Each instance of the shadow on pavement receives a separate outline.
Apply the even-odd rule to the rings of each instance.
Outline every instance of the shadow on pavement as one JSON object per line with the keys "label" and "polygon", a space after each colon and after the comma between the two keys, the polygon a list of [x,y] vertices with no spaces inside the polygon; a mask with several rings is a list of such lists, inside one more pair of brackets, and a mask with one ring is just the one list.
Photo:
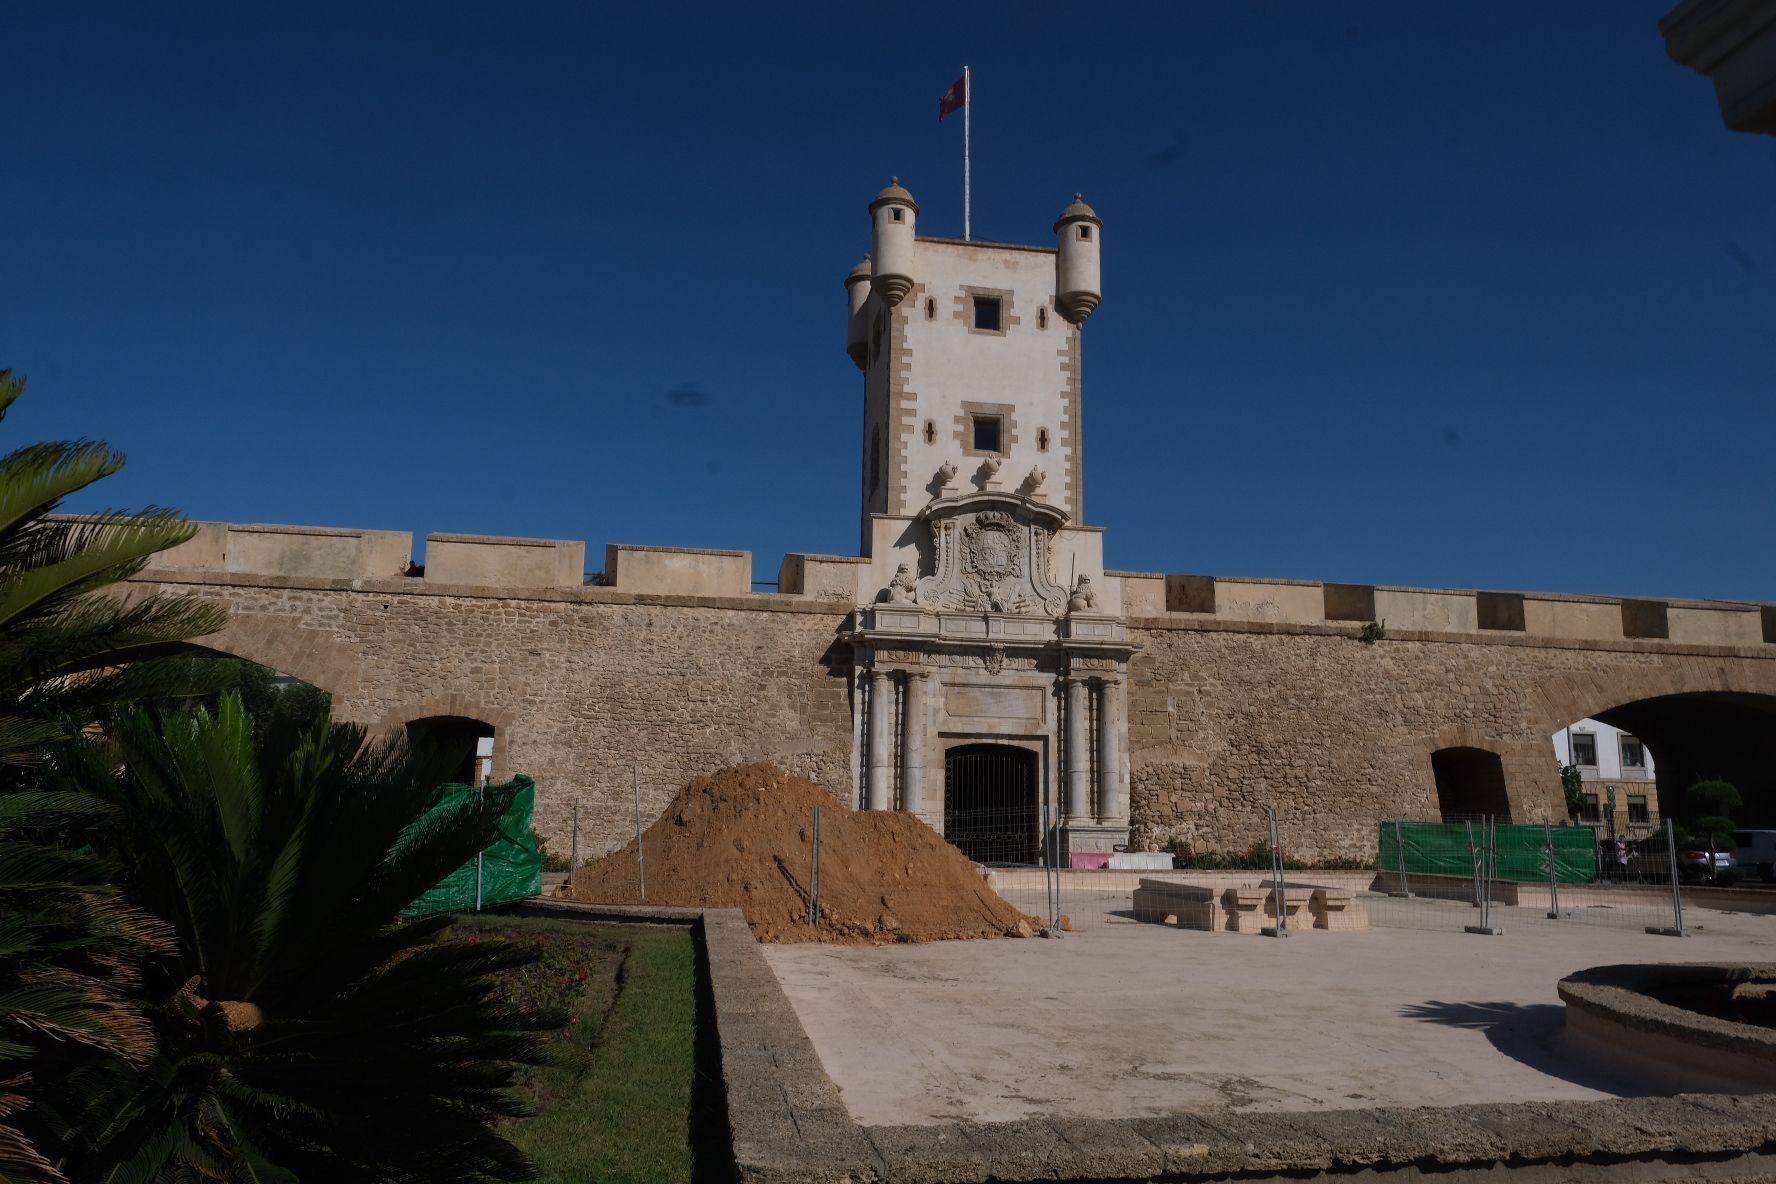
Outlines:
{"label": "shadow on pavement", "polygon": [[1618,1097],[1668,1095],[1678,1091],[1662,1083],[1632,1079],[1617,1070],[1590,1062],[1583,1053],[1570,1047],[1566,1039],[1565,1008],[1557,1004],[1522,1004],[1511,1002],[1459,1002],[1429,1001],[1403,1005],[1400,1014],[1406,1018],[1481,1032],[1500,1053],[1547,1076]]}

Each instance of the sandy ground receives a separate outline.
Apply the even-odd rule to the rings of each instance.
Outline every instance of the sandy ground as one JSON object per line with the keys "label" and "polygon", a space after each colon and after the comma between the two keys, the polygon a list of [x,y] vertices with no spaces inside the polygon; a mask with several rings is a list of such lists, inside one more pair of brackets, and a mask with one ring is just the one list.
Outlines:
{"label": "sandy ground", "polygon": [[1776,918],[1689,910],[1692,936],[1680,939],[1591,924],[1528,924],[1493,937],[1382,926],[1365,933],[1303,933],[1286,940],[1181,931],[1118,918],[1111,900],[1066,938],[866,947],[766,946],[766,955],[856,1120],[869,1124],[1008,1120],[1038,1114],[1114,1117],[1209,1109],[1284,1110],[1600,1097],[1653,1092],[1644,1082],[1621,1077],[1565,1045],[1556,981],[1573,970],[1616,961],[1776,960]]}

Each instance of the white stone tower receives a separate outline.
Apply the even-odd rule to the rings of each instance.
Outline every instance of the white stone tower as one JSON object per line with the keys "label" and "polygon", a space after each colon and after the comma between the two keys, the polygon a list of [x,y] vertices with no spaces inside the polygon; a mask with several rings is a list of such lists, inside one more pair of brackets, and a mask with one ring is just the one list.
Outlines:
{"label": "white stone tower", "polygon": [[[865,375],[858,609],[852,634],[860,807],[916,811],[978,859],[994,856],[966,836],[986,814],[1017,820],[990,828],[997,841],[1013,835],[1011,863],[1058,856],[1089,865],[1127,837],[1126,668],[1130,653],[1118,582],[1103,579],[1102,531],[1083,526],[1082,326],[1100,302],[1100,218],[1077,195],[1054,225],[1055,248],[917,236],[918,204],[897,178],[871,201],[872,251],[847,277],[847,351]],[[957,762],[967,762],[966,788],[958,788]]]}
{"label": "white stone tower", "polygon": [[[870,202],[873,253],[847,276],[847,350],[865,375],[860,546],[872,559],[895,549],[902,529],[876,518],[911,519],[943,485],[1033,491],[1078,522],[1083,513],[1080,327],[1098,304],[1101,221],[1077,196],[1055,225],[1056,249],[916,236],[917,203],[896,179]],[[947,480],[941,475],[947,464],[958,470]]]}

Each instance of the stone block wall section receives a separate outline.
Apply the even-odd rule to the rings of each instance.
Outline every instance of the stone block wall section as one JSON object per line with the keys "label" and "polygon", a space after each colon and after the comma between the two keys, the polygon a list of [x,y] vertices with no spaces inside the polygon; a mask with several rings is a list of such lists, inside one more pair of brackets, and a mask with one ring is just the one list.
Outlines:
{"label": "stone block wall section", "polygon": [[566,853],[575,800],[581,803],[581,851],[591,857],[629,841],[634,832],[632,769],[641,768],[644,824],[652,822],[684,781],[726,765],[767,758],[823,784],[841,800],[852,803],[849,650],[838,638],[849,606],[779,597],[730,598],[642,596],[606,588],[536,589],[507,596],[470,588],[428,587],[426,580],[276,580],[224,572],[158,572],[139,578],[135,588],[193,595],[227,605],[229,623],[203,645],[275,668],[331,692],[337,717],[385,730],[434,714],[462,715],[497,726],[493,776],[529,773],[538,783],[537,827],[554,850]]}
{"label": "stone block wall section", "polygon": [[1054,1181],[1282,1184],[1310,1180],[1405,1184],[1433,1179],[1443,1184],[1480,1184],[1508,1176],[1525,1184],[1661,1184],[1700,1180],[1743,1181],[1776,1179],[1776,1096],[1699,1094],[1586,1102],[1524,1102],[1449,1108],[1384,1108],[1305,1113],[1205,1113],[1116,1120],[1057,1116],[1000,1122],[864,1127],[853,1118],[738,910],[623,909],[538,900],[521,907],[557,918],[690,924],[705,952],[736,1179],[746,1184],[973,1184]]}
{"label": "stone block wall section", "polygon": [[[232,619],[210,644],[332,692],[339,716],[388,730],[425,715],[464,715],[495,725],[494,775],[527,772],[539,781],[538,830],[564,851],[575,801],[582,803],[582,852],[596,856],[633,835],[632,768],[641,766],[645,824],[688,778],[739,761],[768,758],[822,783],[847,805],[857,801],[846,583],[862,568],[847,557],[791,556],[779,594],[750,592],[750,553],[613,546],[617,587],[563,586],[581,544],[433,535],[425,579],[403,576],[408,534],[211,524],[136,579],[138,587],[188,592],[227,604]],[[1204,850],[1241,850],[1260,838],[1263,807],[1275,803],[1284,813],[1293,853],[1305,859],[1370,857],[1380,819],[1437,816],[1431,752],[1466,745],[1500,753],[1515,819],[1562,818],[1564,811],[1549,739],[1558,728],[1625,703],[1661,695],[1721,691],[1776,696],[1776,616],[1770,606],[1521,595],[1111,573],[1121,584],[1135,654],[1127,693],[1131,818],[1137,843],[1156,846],[1176,837]],[[1386,629],[1377,645],[1359,640],[1370,615]]]}
{"label": "stone block wall section", "polygon": [[1527,637],[1476,639],[1453,633],[1390,633],[1380,644],[1363,644],[1346,625],[1275,625],[1261,634],[1246,626],[1148,620],[1131,622],[1130,639],[1143,648],[1131,660],[1128,698],[1132,837],[1152,848],[1176,837],[1201,850],[1242,850],[1264,837],[1264,807],[1275,803],[1287,826],[1291,854],[1305,859],[1373,857],[1376,823],[1389,818],[1438,817],[1431,753],[1447,746],[1475,746],[1500,753],[1515,820],[1560,822],[1566,814],[1549,738],[1562,726],[1631,701],[1671,694],[1723,691],[1776,695],[1776,648],[1677,647],[1662,641],[1618,641],[1612,645]]}

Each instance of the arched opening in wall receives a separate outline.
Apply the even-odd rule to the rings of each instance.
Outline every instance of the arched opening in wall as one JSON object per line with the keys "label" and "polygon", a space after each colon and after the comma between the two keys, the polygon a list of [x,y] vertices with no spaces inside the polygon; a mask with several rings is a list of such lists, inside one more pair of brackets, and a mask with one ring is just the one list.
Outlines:
{"label": "arched opening in wall", "polygon": [[408,740],[417,749],[438,754],[449,770],[448,780],[468,784],[478,784],[492,779],[493,753],[496,730],[493,725],[469,717],[455,716],[430,716],[410,721],[404,726]]}
{"label": "arched opening in wall", "polygon": [[1510,808],[1502,762],[1498,754],[1489,750],[1470,747],[1452,747],[1434,751],[1431,758],[1440,813],[1445,823],[1492,815],[1500,823],[1510,823]]}
{"label": "arched opening in wall", "polygon": [[233,654],[195,644],[182,643],[155,654],[155,684],[166,689],[166,697],[195,708],[214,711],[224,694],[236,695],[260,732],[274,726],[286,726],[305,732],[332,713],[331,695],[325,690],[280,670]]}
{"label": "arched opening in wall", "polygon": [[1037,858],[1041,840],[1037,753],[1008,745],[978,743],[953,746],[945,752],[944,837],[977,863],[1034,863]]}
{"label": "arched opening in wall", "polygon": [[[1663,820],[1672,819],[1681,834],[1703,817],[1724,817],[1743,829],[1776,829],[1776,695],[1729,692],[1697,692],[1648,697],[1601,710],[1570,722],[1550,737],[1556,762],[1577,768],[1579,789],[1573,819],[1596,827],[1605,835],[1643,836],[1663,829]],[[1724,806],[1689,792],[1697,783],[1720,781],[1733,785],[1740,804]]]}

